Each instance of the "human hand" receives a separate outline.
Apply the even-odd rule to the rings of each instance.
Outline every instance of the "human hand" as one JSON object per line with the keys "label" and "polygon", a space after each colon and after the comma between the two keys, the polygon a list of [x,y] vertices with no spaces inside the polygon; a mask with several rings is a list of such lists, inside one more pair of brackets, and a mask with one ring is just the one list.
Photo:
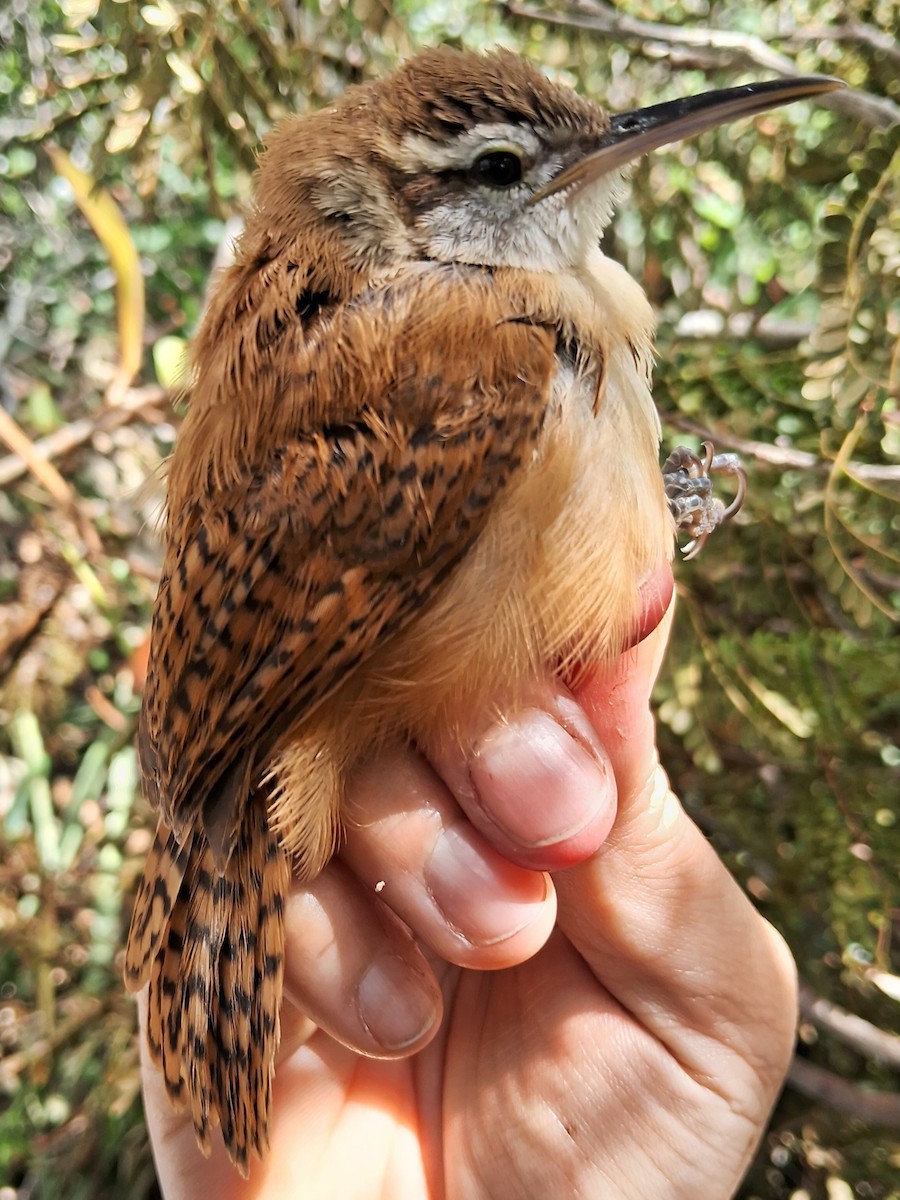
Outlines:
{"label": "human hand", "polygon": [[311,886],[296,889],[289,906],[286,990],[268,1157],[242,1181],[218,1144],[208,1161],[197,1151],[189,1118],[171,1111],[158,1072],[145,1062],[145,1102],[159,1175],[166,1196],[322,1200],[497,1200],[583,1196],[605,1200],[724,1200],[734,1192],[747,1166],[790,1060],[796,1007],[794,967],[783,941],[750,904],[674,796],[657,761],[648,697],[664,647],[668,621],[618,663],[593,675],[573,696],[554,682],[535,688],[534,706],[511,720],[475,719],[468,754],[433,746],[428,760],[410,750],[392,750],[360,772],[351,791],[356,820],[341,854]]}

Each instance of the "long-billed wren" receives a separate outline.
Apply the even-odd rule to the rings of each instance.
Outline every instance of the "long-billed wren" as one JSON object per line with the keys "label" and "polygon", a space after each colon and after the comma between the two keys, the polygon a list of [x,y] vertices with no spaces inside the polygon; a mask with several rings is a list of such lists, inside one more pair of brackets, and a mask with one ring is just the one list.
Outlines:
{"label": "long-billed wren", "polygon": [[388,78],[350,91],[328,110],[284,121],[269,139],[259,170],[256,202],[232,265],[221,278],[194,345],[189,408],[169,470],[165,561],[153,618],[150,664],[138,736],[143,784],[160,822],[138,895],[127,948],[126,981],[131,990],[150,982],[148,1040],[174,1104],[188,1107],[203,1148],[216,1122],[239,1169],[265,1148],[282,987],[284,898],[292,877],[314,878],[339,844],[344,778],[377,745],[398,737],[425,745],[498,694],[511,697],[535,674],[615,656],[634,632],[641,583],[671,559],[677,523],[701,538],[723,516],[696,457],[679,454],[660,472],[658,418],[649,387],[653,319],[640,286],[599,248],[629,163],[651,149],[722,122],[838,86],[814,77],[751,85],[612,116],[511,53],[477,54],[437,50],[420,54]]}

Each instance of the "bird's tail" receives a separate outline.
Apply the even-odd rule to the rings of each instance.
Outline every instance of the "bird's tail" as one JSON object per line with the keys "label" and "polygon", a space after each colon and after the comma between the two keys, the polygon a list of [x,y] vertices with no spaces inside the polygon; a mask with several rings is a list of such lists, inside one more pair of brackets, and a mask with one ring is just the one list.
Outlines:
{"label": "bird's tail", "polygon": [[148,1043],[152,1059],[162,1070],[168,1095],[177,1109],[189,1108],[201,1150],[210,1153],[210,1127],[220,1123],[225,1144],[235,1165],[246,1175],[251,1151],[261,1156],[266,1148],[274,1058],[279,1039],[284,947],[284,904],[291,877],[290,860],[269,828],[264,797],[258,794],[250,799],[240,833],[224,871],[220,873],[201,833],[193,832],[182,846],[161,822],[140,884],[126,950],[125,981],[132,992],[149,983]]}

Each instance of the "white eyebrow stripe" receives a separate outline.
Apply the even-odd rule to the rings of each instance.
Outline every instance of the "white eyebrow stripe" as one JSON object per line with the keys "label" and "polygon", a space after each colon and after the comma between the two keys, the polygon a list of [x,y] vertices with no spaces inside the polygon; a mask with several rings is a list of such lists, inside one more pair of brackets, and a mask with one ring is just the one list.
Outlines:
{"label": "white eyebrow stripe", "polygon": [[393,156],[401,170],[412,172],[423,168],[436,171],[467,169],[478,154],[488,149],[493,144],[515,148],[528,158],[535,159],[542,145],[536,134],[527,126],[508,123],[482,123],[441,143],[420,134],[407,135],[400,144],[399,151]]}

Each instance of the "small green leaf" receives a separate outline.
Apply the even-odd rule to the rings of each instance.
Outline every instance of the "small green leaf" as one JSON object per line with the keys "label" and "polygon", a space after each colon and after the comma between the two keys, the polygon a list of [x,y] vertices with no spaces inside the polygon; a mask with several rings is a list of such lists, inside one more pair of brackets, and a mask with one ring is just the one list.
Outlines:
{"label": "small green leaf", "polygon": [[162,386],[168,389],[178,388],[185,383],[187,363],[187,342],[182,338],[172,335],[160,337],[153,345],[152,356],[157,377]]}
{"label": "small green leaf", "polygon": [[61,426],[63,420],[49,388],[43,381],[36,381],[28,396],[28,418],[33,429],[40,435],[48,434]]}
{"label": "small green leaf", "polygon": [[744,213],[743,203],[735,203],[718,194],[709,191],[700,194],[694,198],[694,208],[697,214],[721,229],[730,230],[736,229],[743,219]]}

